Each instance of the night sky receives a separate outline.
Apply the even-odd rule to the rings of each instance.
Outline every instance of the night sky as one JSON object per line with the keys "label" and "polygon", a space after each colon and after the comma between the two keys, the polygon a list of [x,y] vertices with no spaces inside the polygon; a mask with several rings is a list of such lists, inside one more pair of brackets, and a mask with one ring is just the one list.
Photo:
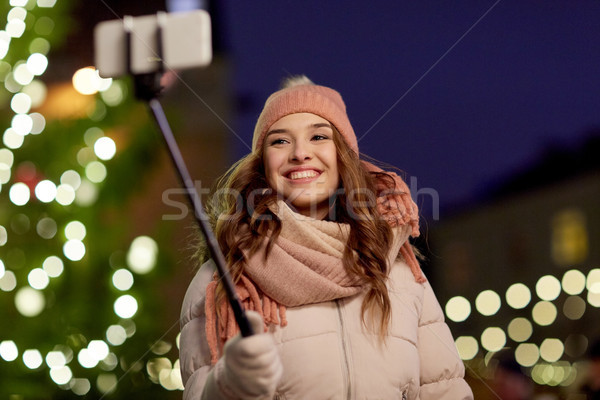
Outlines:
{"label": "night sky", "polygon": [[232,61],[234,86],[240,106],[234,129],[244,141],[234,139],[233,159],[248,153],[254,124],[266,97],[277,88],[282,78],[291,74],[306,74],[317,83],[336,88],[343,96],[363,153],[397,166],[416,179],[418,189],[431,188],[437,191],[442,207],[467,201],[507,176],[532,164],[550,147],[569,147],[580,143],[591,129],[600,125],[600,1],[553,0],[535,1],[522,0],[442,2],[436,1],[402,2],[382,1],[310,1],[248,2],[220,1],[220,34]]}

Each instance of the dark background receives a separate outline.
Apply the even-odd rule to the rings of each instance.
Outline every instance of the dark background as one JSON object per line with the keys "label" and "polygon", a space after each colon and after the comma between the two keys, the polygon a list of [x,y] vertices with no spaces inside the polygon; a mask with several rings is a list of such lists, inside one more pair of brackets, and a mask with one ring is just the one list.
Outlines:
{"label": "dark background", "polygon": [[[335,88],[343,95],[363,153],[397,166],[413,177],[413,191],[421,189],[419,202],[427,219],[442,218],[457,206],[473,203],[510,176],[534,164],[546,153],[580,146],[600,123],[600,1],[531,0],[469,1],[458,2],[318,1],[265,2],[221,1],[208,4],[213,19],[215,55],[228,59],[231,70],[231,84],[223,90],[231,90],[234,101],[233,120],[227,122],[237,134],[232,136],[230,153],[232,162],[249,151],[253,126],[267,96],[278,88],[281,79],[291,74],[306,74],[315,82]],[[93,63],[90,41],[91,29],[98,21],[122,16],[148,14],[167,7],[165,1],[126,2],[102,1],[79,3],[69,51],[77,50],[80,62]],[[442,213],[432,201],[431,193],[437,194]],[[183,2],[172,1],[169,6],[187,7]],[[188,1],[192,6],[203,2]]]}

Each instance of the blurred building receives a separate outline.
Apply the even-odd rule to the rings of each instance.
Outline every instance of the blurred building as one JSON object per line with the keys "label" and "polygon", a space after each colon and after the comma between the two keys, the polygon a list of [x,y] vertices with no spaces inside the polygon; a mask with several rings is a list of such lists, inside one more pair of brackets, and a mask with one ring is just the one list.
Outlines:
{"label": "blurred building", "polygon": [[443,218],[431,231],[431,277],[453,333],[461,356],[465,361],[474,384],[490,378],[493,370],[492,354],[504,348],[513,352],[516,360],[539,386],[554,390],[575,385],[583,372],[577,369],[589,345],[600,336],[600,327],[597,323],[600,313],[600,212],[600,131],[594,131],[580,148],[552,150],[537,164],[528,170],[512,177],[479,205]]}

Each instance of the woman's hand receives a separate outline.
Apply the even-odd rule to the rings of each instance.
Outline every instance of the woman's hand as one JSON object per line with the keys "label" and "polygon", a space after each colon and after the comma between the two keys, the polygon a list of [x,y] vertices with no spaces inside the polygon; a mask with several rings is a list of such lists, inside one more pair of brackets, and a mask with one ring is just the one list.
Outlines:
{"label": "woman's hand", "polygon": [[263,322],[259,314],[253,311],[246,311],[247,315],[255,334],[245,338],[238,335],[229,340],[225,345],[223,356],[216,365],[215,376],[219,389],[226,395],[242,399],[271,399],[275,393],[276,387],[282,375],[283,367],[276,347],[271,334],[263,333],[264,329]]}

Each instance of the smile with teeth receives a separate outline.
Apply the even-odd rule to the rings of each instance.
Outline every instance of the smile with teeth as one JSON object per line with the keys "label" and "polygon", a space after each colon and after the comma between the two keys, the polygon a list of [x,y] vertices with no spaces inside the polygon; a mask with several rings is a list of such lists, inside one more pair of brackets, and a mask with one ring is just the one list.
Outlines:
{"label": "smile with teeth", "polygon": [[304,170],[302,171],[295,171],[288,174],[288,178],[292,180],[295,180],[309,178],[317,177],[319,174],[317,171],[313,170]]}

